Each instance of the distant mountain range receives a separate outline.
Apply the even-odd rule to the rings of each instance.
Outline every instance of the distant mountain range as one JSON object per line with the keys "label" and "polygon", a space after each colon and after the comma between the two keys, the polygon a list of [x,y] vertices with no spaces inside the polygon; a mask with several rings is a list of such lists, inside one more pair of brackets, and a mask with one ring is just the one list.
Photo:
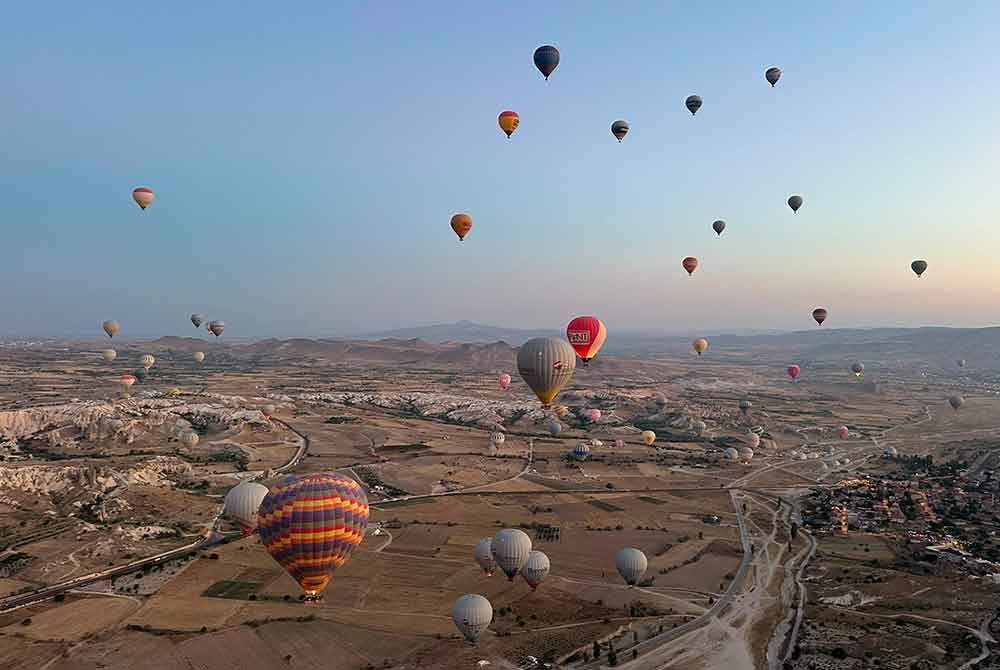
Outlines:
{"label": "distant mountain range", "polygon": [[543,330],[517,329],[476,323],[466,320],[453,323],[411,327],[379,332],[363,334],[351,338],[353,339],[370,340],[395,339],[418,339],[434,343],[452,342],[467,343],[477,343],[502,341],[518,345],[534,337],[561,336],[562,332],[555,330]]}

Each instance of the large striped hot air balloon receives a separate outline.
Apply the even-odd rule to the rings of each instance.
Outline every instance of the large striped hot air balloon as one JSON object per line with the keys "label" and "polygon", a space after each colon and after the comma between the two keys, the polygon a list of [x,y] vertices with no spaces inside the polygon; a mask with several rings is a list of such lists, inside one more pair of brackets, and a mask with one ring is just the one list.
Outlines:
{"label": "large striped hot air balloon", "polygon": [[590,361],[596,356],[606,339],[606,328],[604,323],[595,316],[580,316],[571,320],[567,327],[566,334],[569,342],[581,359],[584,366],[588,366]]}
{"label": "large striped hot air balloon", "polygon": [[152,203],[155,197],[151,189],[144,186],[134,188],[132,195],[133,199],[140,208],[144,210]]}
{"label": "large striped hot air balloon", "polygon": [[814,319],[818,325],[822,325],[827,318],[828,312],[825,308],[819,307],[813,310],[812,315]]}
{"label": "large striped hot air balloon", "polygon": [[327,586],[334,571],[348,560],[353,549],[361,543],[368,523],[369,513],[368,501],[362,486],[353,479],[334,472],[321,472],[284,479],[261,502],[258,517],[258,527],[262,543],[271,555],[299,584],[308,599],[317,599],[321,591]]}
{"label": "large striped hot air balloon", "polygon": [[515,112],[511,110],[506,110],[501,112],[498,118],[498,124],[509,139],[513,133],[517,128],[519,124],[519,115]]}
{"label": "large striped hot air balloon", "polygon": [[576,354],[566,341],[554,338],[534,338],[523,344],[517,353],[517,366],[520,375],[540,400],[543,407],[548,407],[561,388],[570,380],[575,369]]}

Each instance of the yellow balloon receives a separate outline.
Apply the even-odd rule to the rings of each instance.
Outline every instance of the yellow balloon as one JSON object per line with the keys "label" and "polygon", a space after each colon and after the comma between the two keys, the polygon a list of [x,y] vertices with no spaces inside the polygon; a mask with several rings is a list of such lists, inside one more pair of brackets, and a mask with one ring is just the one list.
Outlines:
{"label": "yellow balloon", "polygon": [[642,432],[641,436],[644,444],[647,446],[651,446],[655,442],[656,438],[656,435],[653,431],[647,430]]}
{"label": "yellow balloon", "polygon": [[699,356],[708,348],[709,344],[707,340],[703,338],[698,338],[693,341],[692,346]]}

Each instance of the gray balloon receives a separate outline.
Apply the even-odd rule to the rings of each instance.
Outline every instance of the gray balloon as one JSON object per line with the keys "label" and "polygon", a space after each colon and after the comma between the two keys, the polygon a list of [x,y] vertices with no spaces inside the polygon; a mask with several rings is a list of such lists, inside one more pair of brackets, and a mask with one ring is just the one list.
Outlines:
{"label": "gray balloon", "polygon": [[627,547],[618,551],[615,558],[616,567],[619,573],[629,586],[634,586],[640,581],[645,573],[648,566],[648,562],[644,553],[638,549],[631,547]]}
{"label": "gray balloon", "polygon": [[467,594],[458,598],[453,605],[452,612],[453,621],[457,628],[469,642],[475,643],[493,620],[493,609],[489,601],[483,596],[476,594]]}
{"label": "gray balloon", "polygon": [[245,536],[250,535],[257,524],[259,507],[264,498],[270,491],[260,483],[244,481],[228,491],[224,499],[223,513],[225,517],[237,523],[242,529]]}
{"label": "gray balloon", "polygon": [[789,207],[796,213],[803,204],[803,198],[799,195],[793,195],[789,197],[787,202]]}
{"label": "gray balloon", "polygon": [[553,436],[557,436],[561,433],[562,429],[562,425],[558,421],[552,420],[547,425],[547,431]]}
{"label": "gray balloon", "polygon": [[474,558],[487,576],[491,576],[496,569],[497,565],[492,554],[492,538],[482,538],[477,544],[474,549]]}
{"label": "gray balloon", "polygon": [[197,446],[200,440],[199,435],[195,432],[191,430],[187,430],[182,432],[180,436],[181,441],[189,448],[193,448]]}
{"label": "gray balloon", "polygon": [[773,88],[779,80],[782,74],[782,70],[777,67],[769,67],[765,73],[765,78]]}
{"label": "gray balloon", "polygon": [[739,408],[743,414],[747,414],[752,406],[752,402],[746,399],[739,400]]}
{"label": "gray balloon", "polygon": [[716,220],[712,225],[713,230],[720,236],[725,229],[726,225],[725,221],[721,220]]}
{"label": "gray balloon", "polygon": [[685,104],[687,108],[691,113],[694,116],[702,106],[703,102],[701,97],[696,95],[691,95],[686,99]]}
{"label": "gray balloon", "polygon": [[616,120],[611,127],[612,134],[621,142],[629,131],[629,124],[624,120]]}
{"label": "gray balloon", "polygon": [[508,577],[512,581],[526,561],[532,548],[530,537],[520,529],[503,529],[494,536],[491,543],[491,552],[497,564]]}
{"label": "gray balloon", "polygon": [[549,573],[550,569],[550,561],[546,554],[540,551],[531,551],[521,571],[522,576],[533,590],[543,581]]}
{"label": "gray balloon", "polygon": [[914,273],[919,277],[925,272],[928,266],[927,262],[923,260],[914,260],[911,264],[911,268]]}
{"label": "gray balloon", "polygon": [[205,318],[203,314],[196,313],[191,315],[190,318],[191,321],[196,328],[200,327]]}
{"label": "gray balloon", "polygon": [[964,403],[964,398],[959,395],[953,395],[947,400],[953,409],[957,411]]}
{"label": "gray balloon", "polygon": [[548,407],[561,388],[572,378],[576,362],[576,352],[565,339],[551,338],[534,338],[522,345],[517,354],[517,365],[519,374],[540,400],[543,407]]}

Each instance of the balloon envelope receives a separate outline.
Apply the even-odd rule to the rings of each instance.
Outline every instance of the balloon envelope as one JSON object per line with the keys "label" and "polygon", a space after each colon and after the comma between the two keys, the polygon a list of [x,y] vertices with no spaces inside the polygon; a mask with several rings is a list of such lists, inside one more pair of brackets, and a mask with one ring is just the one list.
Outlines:
{"label": "balloon envelope", "polygon": [[474,548],[474,558],[483,570],[486,576],[491,576],[497,567],[496,563],[493,557],[491,548],[492,544],[492,538],[487,537],[480,540]]}
{"label": "balloon envelope", "polygon": [[203,362],[205,358],[205,354],[204,353],[200,351],[196,351],[193,355],[193,359],[197,362],[199,363]]}
{"label": "balloon envelope", "polygon": [[708,348],[709,344],[706,338],[699,338],[692,341],[692,346],[699,356]]}
{"label": "balloon envelope", "polygon": [[567,340],[586,365],[595,357],[605,342],[607,334],[605,324],[595,316],[580,316],[571,320],[567,326],[566,331]]}
{"label": "balloon envelope", "polygon": [[692,95],[687,97],[685,101],[685,105],[692,115],[695,115],[701,107],[703,103],[702,98],[696,95]]}
{"label": "balloon envelope", "polygon": [[838,436],[842,439],[846,439],[850,433],[849,429],[845,426],[840,426],[837,430]]}
{"label": "balloon envelope", "polygon": [[126,388],[130,387],[136,383],[136,377],[130,374],[123,374],[120,378],[120,384]]}
{"label": "balloon envelope", "polygon": [[500,388],[504,390],[508,389],[511,383],[512,379],[509,373],[504,372],[499,375],[499,382]]}
{"label": "balloon envelope", "polygon": [[485,597],[475,594],[466,594],[458,598],[453,605],[452,612],[453,621],[456,627],[469,642],[475,643],[490,624],[493,617],[493,610],[491,604]]}
{"label": "balloon envelope", "polygon": [[801,372],[801,369],[799,365],[791,365],[787,367],[787,372],[790,377],[794,380],[798,378]]}
{"label": "balloon envelope", "polygon": [[698,259],[694,257],[687,257],[682,260],[682,266],[688,273],[690,277],[698,266]]}
{"label": "balloon envelope", "polygon": [[518,351],[517,358],[518,372],[527,384],[535,393],[544,407],[548,407],[561,388],[570,380],[575,369],[576,353],[565,340],[554,338],[534,338],[522,345]]}
{"label": "balloon envelope", "polygon": [[616,567],[619,573],[629,586],[633,586],[639,582],[645,573],[648,566],[647,558],[643,552],[638,549],[631,547],[625,547],[617,552],[615,559]]}
{"label": "balloon envelope", "polygon": [[726,225],[725,221],[721,220],[716,220],[712,225],[713,230],[720,236],[725,229]]}
{"label": "balloon envelope", "polygon": [[780,78],[782,74],[782,70],[777,67],[769,67],[765,73],[765,78],[772,87],[774,87]]}
{"label": "balloon envelope", "polygon": [[859,377],[863,374],[864,370],[864,365],[859,362],[855,362],[851,367],[852,372]]}
{"label": "balloon envelope", "polygon": [[142,210],[146,209],[153,201],[155,197],[151,189],[143,186],[144,187],[138,187],[133,190],[132,195],[133,199]]}
{"label": "balloon envelope", "polygon": [[112,349],[107,349],[102,352],[102,356],[106,361],[110,362],[115,360],[117,356],[117,352]]}
{"label": "balloon envelope", "polygon": [[321,472],[300,476],[291,476],[280,481],[261,503],[258,515],[258,525],[262,543],[271,555],[298,583],[308,597],[315,597],[328,585],[331,575],[349,559],[351,553],[362,541],[368,524],[369,512],[368,500],[361,485],[353,479],[334,472]]}
{"label": "balloon envelope", "polygon": [[219,320],[214,320],[208,323],[207,329],[211,332],[217,337],[221,335],[225,327],[224,321]]}
{"label": "balloon envelope", "polygon": [[560,54],[556,47],[549,45],[544,45],[537,48],[533,55],[533,60],[536,67],[543,75],[546,81],[558,65],[560,60]]}
{"label": "balloon envelope", "polygon": [[558,421],[552,420],[547,424],[546,428],[550,435],[555,436],[559,435],[562,429],[562,425]]}
{"label": "balloon envelope", "polygon": [[473,225],[472,219],[468,214],[462,213],[457,213],[451,217],[450,225],[453,230],[458,236],[461,242],[463,241],[465,236],[470,232]]}
{"label": "balloon envelope", "polygon": [[643,442],[646,446],[652,446],[656,439],[656,433],[650,430],[646,430],[641,433],[641,435]]}
{"label": "balloon envelope", "polygon": [[616,120],[611,127],[611,133],[621,142],[628,133],[630,128],[628,122],[624,120]]}
{"label": "balloon envelope", "polygon": [[268,493],[267,487],[255,482],[244,481],[229,490],[224,498],[223,515],[238,524],[242,529],[244,536],[250,535],[257,526],[258,520],[258,513],[261,503]]}
{"label": "balloon envelope", "polygon": [[155,362],[155,357],[149,354],[147,354],[142,357],[141,362],[144,368],[148,369],[147,370],[153,366]]}
{"label": "balloon envelope", "polygon": [[820,307],[813,310],[812,315],[817,324],[822,325],[825,320],[827,319],[828,313],[825,308]]}
{"label": "balloon envelope", "polygon": [[927,262],[923,260],[914,260],[911,264],[911,268],[914,273],[919,277],[925,272],[928,266]]}
{"label": "balloon envelope", "polygon": [[510,137],[517,128],[519,124],[519,117],[517,113],[511,110],[506,110],[501,112],[498,118],[498,124],[509,140]]}
{"label": "balloon envelope", "polygon": [[587,420],[592,423],[596,423],[600,421],[602,414],[599,409],[587,409],[584,414]]}
{"label": "balloon envelope", "polygon": [[952,408],[957,411],[964,403],[964,398],[959,395],[952,395],[948,401]]}
{"label": "balloon envelope", "polygon": [[534,591],[550,572],[550,561],[546,554],[540,551],[534,550],[529,553],[527,560],[522,568],[521,573],[527,583]]}
{"label": "balloon envelope", "polygon": [[532,547],[530,537],[520,529],[503,529],[495,534],[491,543],[491,549],[494,559],[498,565],[508,577],[511,582],[526,561]]}
{"label": "balloon envelope", "polygon": [[197,446],[200,441],[200,436],[195,432],[191,430],[185,430],[180,436],[181,441],[189,448],[193,448]]}
{"label": "balloon envelope", "polygon": [[196,328],[200,327],[205,318],[202,314],[195,313],[190,316],[191,321]]}
{"label": "balloon envelope", "polygon": [[119,330],[119,323],[115,320],[107,320],[102,323],[102,328],[106,333],[109,337],[113,337]]}
{"label": "balloon envelope", "polygon": [[799,195],[793,195],[789,197],[787,202],[790,208],[796,213],[803,203],[803,198]]}

